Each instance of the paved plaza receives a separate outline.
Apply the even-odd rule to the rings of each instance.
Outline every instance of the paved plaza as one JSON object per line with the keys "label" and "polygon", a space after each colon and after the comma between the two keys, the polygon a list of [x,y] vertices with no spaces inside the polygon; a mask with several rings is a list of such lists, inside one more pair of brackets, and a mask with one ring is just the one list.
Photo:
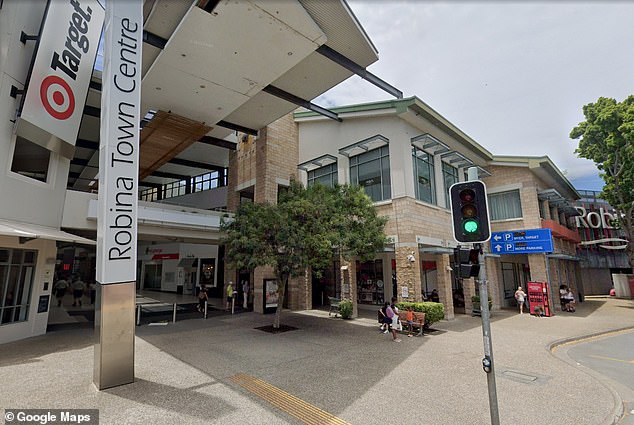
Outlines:
{"label": "paved plaza", "polygon": [[[433,324],[436,331],[421,338],[402,338],[402,343],[392,343],[390,336],[379,333],[373,311],[365,310],[362,318],[350,321],[328,317],[328,312],[313,310],[304,312],[284,312],[282,322],[298,329],[274,335],[253,328],[271,324],[273,317],[249,313],[179,321],[162,326],[138,326],[136,341],[136,381],[132,384],[98,392],[92,384],[93,358],[93,331],[88,327],[58,330],[45,335],[0,346],[0,408],[97,408],[101,424],[329,424],[490,424],[486,374],[482,370],[483,344],[480,318],[460,315],[454,320]],[[614,424],[622,410],[622,402],[607,378],[600,377],[566,358],[566,350],[552,345],[583,336],[634,326],[634,301],[599,298],[584,301],[575,313],[562,313],[550,318],[538,318],[505,310],[492,316],[492,336],[501,424]]]}

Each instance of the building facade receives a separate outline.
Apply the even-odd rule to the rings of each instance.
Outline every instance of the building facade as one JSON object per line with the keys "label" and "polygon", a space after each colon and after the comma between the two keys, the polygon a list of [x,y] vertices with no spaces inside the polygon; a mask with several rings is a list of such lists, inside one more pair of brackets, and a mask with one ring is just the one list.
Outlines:
{"label": "building facade", "polygon": [[[473,279],[456,278],[453,249],[457,245],[453,238],[448,192],[452,184],[467,180],[467,168],[478,167],[479,177],[487,184],[492,232],[517,232],[535,229],[549,229],[553,237],[554,251],[540,254],[497,254],[485,243],[487,275],[494,309],[514,305],[513,294],[519,285],[525,286],[530,281],[550,282],[550,294],[558,294],[559,285],[567,285],[581,292],[576,254],[577,233],[571,228],[571,217],[577,214],[571,203],[580,196],[549,158],[498,157],[489,152],[419,99],[409,99],[355,105],[334,109],[344,121],[339,123],[324,119],[311,112],[297,112],[294,117],[299,129],[299,161],[300,179],[307,184],[356,184],[362,186],[375,203],[380,215],[388,217],[386,233],[392,243],[371,262],[354,264],[355,290],[351,297],[358,303],[378,304],[394,296],[401,300],[419,301],[430,297],[435,289],[445,308],[446,318],[451,319],[456,312],[471,313],[473,297],[478,292]],[[313,302],[322,299],[314,293],[336,296],[340,283],[335,265],[330,276],[312,284]],[[551,309],[559,303],[550,299]]]}

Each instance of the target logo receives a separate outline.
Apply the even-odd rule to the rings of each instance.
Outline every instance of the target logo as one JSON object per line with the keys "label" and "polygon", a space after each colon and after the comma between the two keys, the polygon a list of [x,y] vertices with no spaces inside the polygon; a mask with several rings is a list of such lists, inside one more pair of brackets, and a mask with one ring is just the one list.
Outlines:
{"label": "target logo", "polygon": [[72,89],[64,79],[54,75],[52,75],[45,78],[42,82],[40,88],[40,97],[42,104],[47,112],[53,117],[59,120],[66,120],[73,114],[75,107],[75,98]]}

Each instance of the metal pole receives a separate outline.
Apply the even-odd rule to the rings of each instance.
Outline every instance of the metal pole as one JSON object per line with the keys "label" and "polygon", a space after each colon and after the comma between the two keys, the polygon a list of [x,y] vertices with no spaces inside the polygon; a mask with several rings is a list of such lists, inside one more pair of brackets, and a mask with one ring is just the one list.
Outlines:
{"label": "metal pole", "polygon": [[483,368],[487,374],[487,379],[489,400],[491,421],[492,425],[500,425],[498,406],[493,355],[490,322],[490,317],[488,301],[488,290],[486,276],[486,270],[484,256],[481,244],[478,243],[473,246],[479,250],[478,260],[480,265],[479,285],[480,291],[480,302],[484,350]]}
{"label": "metal pole", "polygon": [[235,294],[232,298],[231,312],[232,316],[234,314],[235,300]]}
{"label": "metal pole", "polygon": [[208,307],[208,303],[209,302],[205,301],[204,314],[204,319],[207,319]]}
{"label": "metal pole", "polygon": [[141,305],[137,305],[137,323],[136,321],[137,326],[140,325],[141,315]]}
{"label": "metal pole", "polygon": [[175,323],[176,319],[177,305],[175,302],[173,305],[173,323]]}

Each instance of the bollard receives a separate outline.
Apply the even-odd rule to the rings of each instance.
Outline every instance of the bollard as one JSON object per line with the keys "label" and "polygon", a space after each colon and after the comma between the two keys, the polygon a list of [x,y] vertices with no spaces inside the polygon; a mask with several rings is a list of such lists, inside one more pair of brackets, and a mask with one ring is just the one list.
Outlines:
{"label": "bollard", "polygon": [[173,323],[175,323],[176,319],[177,305],[178,304],[174,303],[173,308]]}
{"label": "bollard", "polygon": [[204,314],[204,319],[207,319],[208,307],[208,303],[209,302],[205,301]]}

